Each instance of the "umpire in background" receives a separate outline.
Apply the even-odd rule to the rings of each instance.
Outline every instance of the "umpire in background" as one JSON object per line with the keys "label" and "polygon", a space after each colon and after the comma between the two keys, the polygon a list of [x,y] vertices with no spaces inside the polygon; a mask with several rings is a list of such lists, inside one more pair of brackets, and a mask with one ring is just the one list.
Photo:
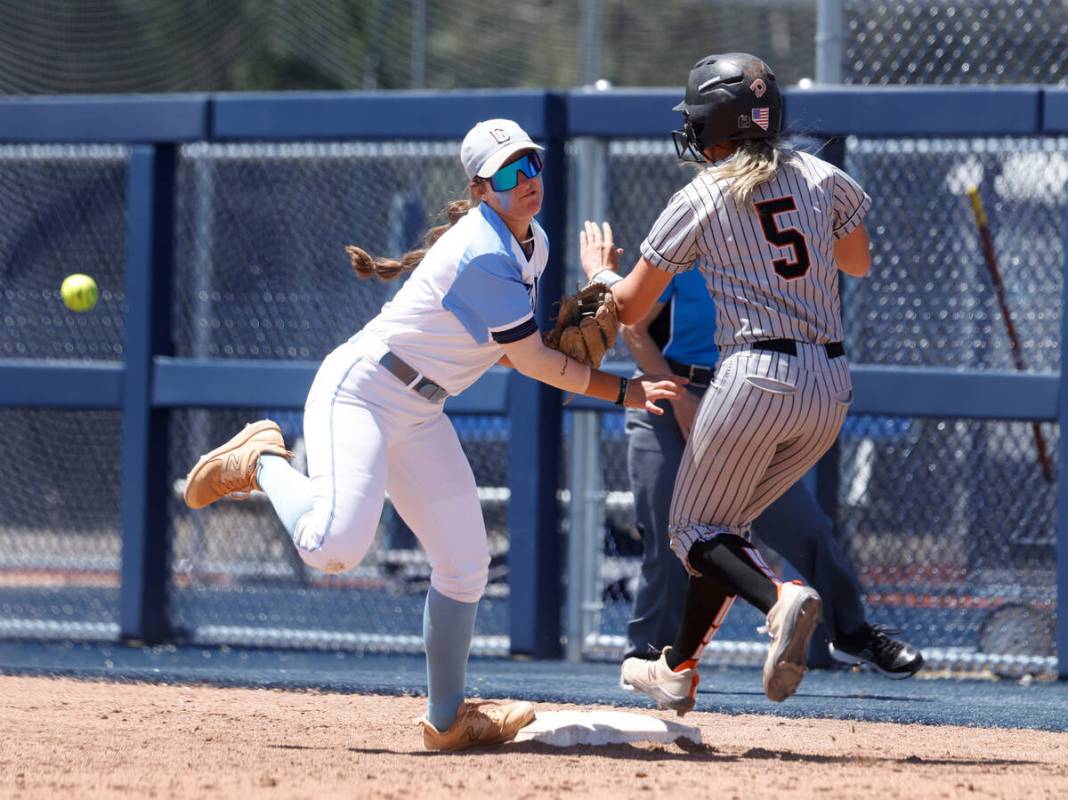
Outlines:
{"label": "umpire in background", "polygon": [[[632,617],[628,623],[626,657],[657,659],[662,649],[674,641],[683,612],[687,583],[687,572],[669,547],[669,511],[675,479],[698,404],[713,378],[718,355],[714,342],[715,308],[700,269],[678,273],[645,318],[622,329],[622,337],[642,372],[653,374],[675,373],[689,378],[688,391],[666,405],[662,417],[638,410],[626,410],[626,428],[628,436],[628,473],[635,504],[636,520],[645,547]],[[913,676],[923,665],[923,655],[913,646],[890,637],[897,632],[867,621],[857,578],[834,536],[834,524],[802,482],[798,482],[756,519],[753,530],[761,541],[784,557],[819,594],[824,602],[824,621],[831,633],[830,655],[846,664],[868,664],[887,677],[901,679]],[[595,281],[597,273],[587,270],[587,277]]]}

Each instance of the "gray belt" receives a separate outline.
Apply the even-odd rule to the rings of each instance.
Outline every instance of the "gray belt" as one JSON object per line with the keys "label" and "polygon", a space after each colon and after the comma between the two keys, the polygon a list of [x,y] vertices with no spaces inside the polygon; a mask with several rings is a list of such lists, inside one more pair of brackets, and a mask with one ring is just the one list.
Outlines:
{"label": "gray belt", "polygon": [[379,359],[379,363],[388,370],[402,382],[421,396],[433,403],[443,403],[449,395],[447,391],[435,382],[425,377],[421,377],[419,372],[394,353],[387,351],[385,355]]}

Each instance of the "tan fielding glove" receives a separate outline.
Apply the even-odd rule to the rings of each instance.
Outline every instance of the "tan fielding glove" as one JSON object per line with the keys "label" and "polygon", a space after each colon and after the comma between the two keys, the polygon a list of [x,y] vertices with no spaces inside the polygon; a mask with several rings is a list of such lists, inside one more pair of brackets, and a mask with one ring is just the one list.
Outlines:
{"label": "tan fielding glove", "polygon": [[604,284],[593,283],[584,287],[574,294],[561,298],[559,311],[555,321],[554,329],[546,334],[545,344],[593,368],[598,367],[615,342],[618,328],[618,320],[613,296]]}

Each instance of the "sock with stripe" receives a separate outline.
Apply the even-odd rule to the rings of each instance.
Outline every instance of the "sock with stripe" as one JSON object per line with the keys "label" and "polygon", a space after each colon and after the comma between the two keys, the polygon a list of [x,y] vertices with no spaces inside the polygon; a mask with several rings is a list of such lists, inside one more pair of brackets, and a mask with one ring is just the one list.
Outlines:
{"label": "sock with stripe", "polygon": [[770,578],[767,566],[752,544],[741,537],[733,534],[722,534],[711,540],[698,542],[691,547],[688,557],[690,565],[704,576],[720,579],[734,594],[742,597],[766,615],[778,599],[777,590],[778,582]]}
{"label": "sock with stripe", "polygon": [[277,515],[292,538],[300,519],[312,510],[313,498],[310,478],[293,468],[285,458],[269,454],[260,455],[256,483],[267,495]]}
{"label": "sock with stripe", "polygon": [[478,602],[470,603],[456,601],[441,594],[432,587],[428,593],[423,616],[423,634],[427,663],[428,689],[428,719],[438,731],[445,731],[454,721],[458,707],[463,699],[466,669]]}
{"label": "sock with stripe", "polygon": [[731,602],[734,595],[721,580],[713,577],[699,577],[689,576],[682,622],[677,635],[665,659],[669,667],[674,670],[692,666],[704,648],[714,622],[719,615],[724,604]]}

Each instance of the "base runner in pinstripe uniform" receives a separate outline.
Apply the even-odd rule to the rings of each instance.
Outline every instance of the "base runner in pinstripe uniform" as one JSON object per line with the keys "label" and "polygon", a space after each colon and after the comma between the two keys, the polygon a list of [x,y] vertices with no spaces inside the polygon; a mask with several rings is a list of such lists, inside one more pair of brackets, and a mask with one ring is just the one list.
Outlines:
{"label": "base runner in pinstripe uniform", "polygon": [[[645,318],[620,332],[640,371],[649,374],[673,373],[688,378],[685,392],[665,405],[663,416],[636,409],[626,411],[627,469],[634,500],[635,519],[643,544],[641,570],[627,631],[625,656],[657,660],[663,649],[675,640],[685,604],[687,573],[670,549],[668,533],[672,489],[698,407],[711,382],[719,356],[714,340],[716,326],[715,307],[699,268],[675,274],[665,293]],[[753,523],[754,536],[785,559],[820,595],[830,654],[835,660],[853,665],[866,664],[892,680],[912,677],[923,665],[923,654],[909,643],[893,638],[897,632],[884,625],[868,623],[858,576],[836,538],[835,526],[802,479],[769,506]]]}
{"label": "base runner in pinstripe uniform", "polygon": [[[871,200],[845,172],[809,154],[789,152],[778,145],[783,103],[772,71],[762,60],[748,54],[732,53],[705,57],[690,71],[685,100],[675,108],[684,114],[684,130],[674,133],[680,159],[711,164],[671,199],[642,245],[636,268],[612,286],[621,323],[634,324],[675,274],[699,265],[717,308],[716,344],[722,355],[714,381],[700,404],[674,485],[669,524],[670,545],[689,575],[685,607],[677,637],[655,662],[632,657],[623,663],[622,683],[683,714],[694,706],[700,655],[739,595],[766,614],[771,643],[762,677],[767,698],[779,702],[794,694],[804,674],[809,641],[821,615],[821,598],[811,587],[778,581],[749,540],[753,520],[809,470],[834,442],[852,399],[852,386],[842,340],[837,271],[863,277],[870,267],[869,242],[862,222]],[[618,256],[609,229],[587,223],[581,242],[584,267],[596,261],[611,271]],[[612,282],[610,271],[596,276]]]}

